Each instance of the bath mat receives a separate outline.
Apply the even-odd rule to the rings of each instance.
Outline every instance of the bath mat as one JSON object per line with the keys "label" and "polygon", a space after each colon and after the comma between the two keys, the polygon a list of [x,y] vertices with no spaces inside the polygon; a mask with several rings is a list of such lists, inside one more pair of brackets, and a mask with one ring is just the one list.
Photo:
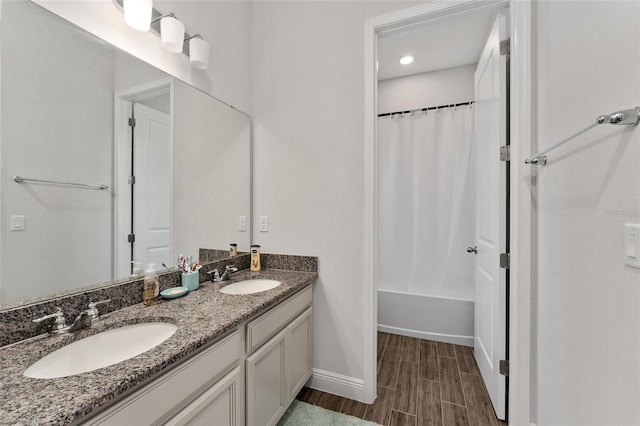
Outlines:
{"label": "bath mat", "polygon": [[354,417],[332,411],[296,400],[294,400],[282,417],[276,426],[379,426],[377,424]]}

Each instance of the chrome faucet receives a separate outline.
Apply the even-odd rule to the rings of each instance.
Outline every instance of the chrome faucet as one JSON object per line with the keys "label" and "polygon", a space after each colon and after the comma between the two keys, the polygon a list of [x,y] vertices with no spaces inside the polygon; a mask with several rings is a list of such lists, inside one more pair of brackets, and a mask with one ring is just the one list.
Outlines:
{"label": "chrome faucet", "polygon": [[238,268],[233,265],[227,265],[221,275],[220,271],[216,268],[206,273],[209,274],[214,274],[214,278],[213,280],[214,282],[225,281],[229,280],[232,273],[238,271]]}
{"label": "chrome faucet", "polygon": [[34,323],[38,324],[50,319],[54,319],[54,322],[48,330],[49,334],[62,334],[76,331],[85,328],[89,328],[97,322],[99,321],[99,312],[96,307],[101,304],[110,302],[110,298],[102,301],[89,303],[88,309],[84,310],[77,315],[72,324],[66,326],[66,321],[61,308],[57,307],[57,311],[52,314],[48,315],[32,320]]}
{"label": "chrome faucet", "polygon": [[54,323],[48,329],[49,334],[59,334],[67,331],[62,331],[67,328],[65,318],[63,313],[60,307],[57,307],[56,311],[52,314],[47,315],[37,319],[32,320],[32,322],[38,324],[50,319],[55,319]]}

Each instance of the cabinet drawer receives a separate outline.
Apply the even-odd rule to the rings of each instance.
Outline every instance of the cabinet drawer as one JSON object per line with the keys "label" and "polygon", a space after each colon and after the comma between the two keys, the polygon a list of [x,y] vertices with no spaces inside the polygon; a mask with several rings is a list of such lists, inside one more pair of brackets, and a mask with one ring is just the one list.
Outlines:
{"label": "cabinet drawer", "polygon": [[145,386],[128,397],[85,423],[89,425],[148,425],[160,423],[190,402],[197,395],[202,392],[202,388],[213,383],[222,372],[228,370],[230,366],[237,364],[241,349],[241,334],[237,331],[207,349]]}
{"label": "cabinet drawer", "polygon": [[300,313],[312,304],[312,286],[308,287],[247,325],[246,351],[248,355],[273,336],[291,321]]}

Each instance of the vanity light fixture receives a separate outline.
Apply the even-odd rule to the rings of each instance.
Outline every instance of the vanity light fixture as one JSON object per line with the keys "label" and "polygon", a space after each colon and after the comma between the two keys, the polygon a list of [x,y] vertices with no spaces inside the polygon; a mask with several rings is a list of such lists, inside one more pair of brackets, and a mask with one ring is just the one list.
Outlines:
{"label": "vanity light fixture", "polygon": [[399,60],[399,63],[403,65],[408,65],[412,63],[414,61],[415,57],[411,55],[404,55],[406,56],[402,56]]}
{"label": "vanity light fixture", "polygon": [[184,39],[189,41],[190,58],[190,62],[193,67],[200,69],[207,69],[209,61],[210,48],[209,44],[198,34]]}
{"label": "vanity light fixture", "polygon": [[160,20],[161,45],[170,52],[175,53],[180,53],[183,49],[185,34],[185,27],[183,23],[175,17],[173,13],[153,20]]}
{"label": "vanity light fixture", "polygon": [[204,70],[208,67],[210,52],[210,45],[199,34],[192,36],[185,32],[185,26],[173,13],[163,14],[153,7],[153,0],[113,0],[117,7],[124,11],[125,22],[134,29],[142,31],[150,31],[157,35],[161,38],[161,45],[170,52],[177,53],[182,52],[190,57],[190,63],[195,68]]}
{"label": "vanity light fixture", "polygon": [[153,0],[123,0],[124,18],[125,22],[131,27],[139,31],[149,31],[151,22],[153,7]]}

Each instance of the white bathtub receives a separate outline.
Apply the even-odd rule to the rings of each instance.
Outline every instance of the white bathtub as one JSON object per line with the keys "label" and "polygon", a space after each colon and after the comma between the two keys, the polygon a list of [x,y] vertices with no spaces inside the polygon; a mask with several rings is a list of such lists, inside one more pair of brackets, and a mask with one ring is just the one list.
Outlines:
{"label": "white bathtub", "polygon": [[415,294],[381,289],[377,291],[378,297],[378,330],[380,331],[424,339],[439,341],[473,347],[474,341],[474,300],[467,300]]}

